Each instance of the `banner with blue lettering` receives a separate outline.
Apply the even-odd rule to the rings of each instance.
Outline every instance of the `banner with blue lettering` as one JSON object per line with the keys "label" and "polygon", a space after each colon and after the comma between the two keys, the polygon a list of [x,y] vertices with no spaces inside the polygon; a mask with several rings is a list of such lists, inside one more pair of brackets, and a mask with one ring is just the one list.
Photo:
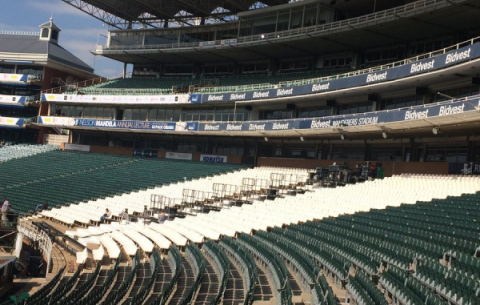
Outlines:
{"label": "banner with blue lettering", "polygon": [[200,157],[200,161],[204,162],[213,163],[227,163],[227,156],[214,155],[210,155],[202,154]]}
{"label": "banner with blue lettering", "polygon": [[476,43],[468,46],[426,59],[421,59],[404,65],[356,75],[352,72],[353,75],[337,78],[331,77],[331,79],[317,82],[312,84],[288,87],[284,87],[277,89],[269,89],[252,91],[203,94],[201,98],[195,97],[197,104],[199,100],[203,103],[214,102],[221,102],[244,101],[260,99],[268,99],[282,97],[311,94],[342,89],[350,88],[399,79],[418,74],[441,69],[461,63],[475,58],[480,57],[480,43]]}
{"label": "banner with blue lettering", "polygon": [[364,113],[314,118],[259,121],[235,122],[229,123],[177,122],[121,121],[58,117],[39,117],[38,123],[48,125],[90,127],[97,128],[151,130],[186,132],[191,131],[198,132],[202,132],[269,131],[301,129],[320,129],[361,126],[417,120],[464,113],[468,111],[475,111],[480,108],[480,97],[475,96],[461,101],[455,100],[446,102],[413,107],[405,109],[397,109]]}
{"label": "banner with blue lettering", "polygon": [[150,158],[154,158],[158,157],[158,150],[146,149],[134,149],[133,156],[140,157]]}
{"label": "banner with blue lettering", "polygon": [[110,128],[115,129],[133,129],[152,130],[156,130],[175,131],[176,123],[174,122],[166,122],[144,121],[125,121],[105,120],[87,119],[75,118],[75,126],[88,127]]}

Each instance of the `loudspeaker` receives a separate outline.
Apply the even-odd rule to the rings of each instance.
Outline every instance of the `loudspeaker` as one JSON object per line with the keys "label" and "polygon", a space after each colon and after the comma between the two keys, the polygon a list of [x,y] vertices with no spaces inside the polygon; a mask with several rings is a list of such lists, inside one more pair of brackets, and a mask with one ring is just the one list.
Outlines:
{"label": "loudspeaker", "polygon": [[336,101],[334,100],[327,100],[326,102],[326,106],[331,107],[335,107],[336,105]]}
{"label": "loudspeaker", "polygon": [[428,87],[416,87],[416,95],[425,95],[429,93],[429,91]]}
{"label": "loudspeaker", "polygon": [[252,111],[252,106],[250,105],[246,105],[245,108],[245,110]]}
{"label": "loudspeaker", "polygon": [[472,77],[472,84],[480,85],[480,77]]}
{"label": "loudspeaker", "polygon": [[286,109],[289,110],[295,110],[296,109],[296,105],[294,104],[286,104]]}
{"label": "loudspeaker", "polygon": [[378,101],[379,97],[377,94],[368,94],[368,101]]}

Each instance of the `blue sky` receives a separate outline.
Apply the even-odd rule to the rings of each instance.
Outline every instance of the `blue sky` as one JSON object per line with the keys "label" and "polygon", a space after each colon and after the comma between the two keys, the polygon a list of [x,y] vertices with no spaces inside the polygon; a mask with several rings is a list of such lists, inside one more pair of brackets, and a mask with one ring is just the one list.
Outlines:
{"label": "blue sky", "polygon": [[39,25],[48,21],[51,15],[53,15],[54,21],[61,30],[59,41],[60,45],[74,54],[95,69],[95,73],[102,76],[111,78],[120,76],[123,68],[123,64],[109,59],[98,56],[93,56],[89,51],[94,50],[98,40],[100,44],[105,44],[106,39],[100,35],[106,35],[108,30],[107,25],[104,26],[102,22],[60,0],[3,0],[0,12],[0,30],[23,31],[39,31]]}

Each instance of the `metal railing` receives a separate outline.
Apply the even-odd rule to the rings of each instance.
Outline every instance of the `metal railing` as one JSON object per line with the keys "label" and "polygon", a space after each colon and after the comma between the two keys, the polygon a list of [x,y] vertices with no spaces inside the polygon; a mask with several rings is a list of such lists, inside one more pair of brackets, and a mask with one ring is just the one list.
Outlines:
{"label": "metal railing", "polygon": [[[370,73],[405,65],[421,60],[430,58],[450,52],[475,43],[480,42],[480,36],[478,36],[455,44],[444,48],[390,63],[354,71],[327,76],[289,81],[285,81],[274,84],[269,83],[251,84],[247,85],[229,86],[205,87],[192,87],[193,89],[188,93],[215,93],[238,92],[267,89],[273,89],[285,87],[304,85],[328,81]],[[43,91],[43,93],[63,93],[64,87],[55,88]],[[91,82],[95,84],[95,81],[102,79],[106,81],[112,79],[102,78],[81,82],[82,83]],[[173,92],[166,92],[171,89],[157,89],[162,94],[170,94]],[[127,90],[123,88],[110,88],[110,90]],[[136,89],[141,93],[141,89]],[[96,83],[96,84],[101,83],[100,81]]]}
{"label": "metal railing", "polygon": [[39,247],[47,259],[47,269],[46,275],[47,275],[50,267],[52,251],[53,247],[53,243],[49,236],[43,231],[24,218],[18,221],[17,228],[18,232],[23,234],[27,237],[33,241],[38,242]]}
{"label": "metal railing", "polygon": [[[344,31],[349,31],[354,29],[378,24],[402,18],[410,17],[435,10],[468,1],[470,0],[421,0],[412,3],[378,12],[345,20],[337,21],[320,25],[315,25],[306,27],[283,31],[246,36],[238,37],[236,46],[246,45],[258,42],[269,42],[277,40],[283,40],[291,38],[318,36],[328,33],[332,33]],[[168,44],[115,46],[97,45],[96,52],[111,51],[117,51],[141,49],[175,49],[196,48],[200,48],[200,42],[192,43],[178,43]],[[221,40],[215,40],[215,46],[222,46]]]}
{"label": "metal railing", "polygon": [[271,83],[237,86],[210,87],[206,88],[197,88],[197,92],[202,93],[211,93],[234,92],[254,90],[265,89],[273,89],[285,87],[304,85],[328,81],[365,74],[367,74],[395,67],[406,65],[423,59],[427,59],[439,55],[479,42],[480,42],[480,36],[478,36],[448,47],[419,55],[398,61],[364,69],[328,76],[289,81],[280,82],[277,84],[269,84]]}
{"label": "metal railing", "polygon": [[0,34],[7,35],[15,35],[32,36],[39,36],[40,34],[40,32],[18,31],[10,31],[2,30],[1,29]]}
{"label": "metal railing", "polygon": [[64,93],[65,91],[76,90],[80,88],[91,86],[97,84],[103,83],[108,81],[112,79],[102,77],[98,77],[100,78],[96,78],[79,82],[49,89],[41,91],[46,94],[51,93],[49,94],[57,93]]}

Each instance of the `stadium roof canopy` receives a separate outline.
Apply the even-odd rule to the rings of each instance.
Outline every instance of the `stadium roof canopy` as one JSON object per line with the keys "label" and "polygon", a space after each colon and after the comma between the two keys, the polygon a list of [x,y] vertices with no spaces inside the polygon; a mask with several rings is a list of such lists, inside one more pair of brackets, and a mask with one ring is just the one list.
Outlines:
{"label": "stadium roof canopy", "polygon": [[334,0],[219,0],[61,0],[79,9],[113,27],[126,29],[131,28],[135,25],[140,25],[144,27],[164,27],[165,20],[176,21],[180,24],[195,25],[195,23],[188,23],[196,18],[208,18],[219,22],[232,20],[230,18],[242,12],[249,11],[254,9],[268,7],[295,2],[301,2],[305,1],[316,2],[331,6],[335,8],[343,10],[347,9],[351,15],[359,15],[369,13],[413,1],[414,0],[395,0],[383,1],[369,0],[356,1],[344,0],[340,1]]}

